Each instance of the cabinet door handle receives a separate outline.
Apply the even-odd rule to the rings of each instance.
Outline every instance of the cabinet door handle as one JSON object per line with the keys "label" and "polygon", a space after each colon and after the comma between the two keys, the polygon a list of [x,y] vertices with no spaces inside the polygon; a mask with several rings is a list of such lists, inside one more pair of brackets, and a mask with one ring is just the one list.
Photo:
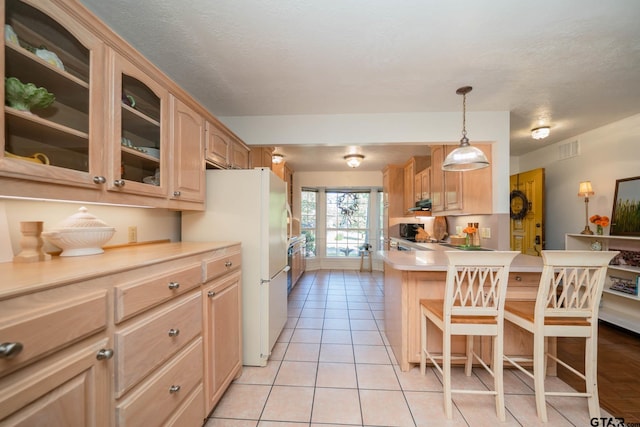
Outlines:
{"label": "cabinet door handle", "polygon": [[114,186],[118,187],[120,188],[125,186],[125,181],[121,179],[118,179],[114,181]]}
{"label": "cabinet door handle", "polygon": [[515,280],[518,281],[522,281],[522,277],[520,276],[515,276]]}
{"label": "cabinet door handle", "polygon": [[226,266],[224,267],[228,267],[227,268],[232,266],[233,265],[232,261],[226,261],[224,265]]}
{"label": "cabinet door handle", "polygon": [[181,194],[181,192],[179,191],[174,191],[173,193],[174,197],[179,197]]}
{"label": "cabinet door handle", "polygon": [[169,389],[169,393],[172,394],[176,393],[180,390],[181,386],[179,385],[171,385]]}
{"label": "cabinet door handle", "polygon": [[173,328],[168,331],[169,338],[170,337],[174,337],[178,336],[180,332],[179,329],[173,329]]}
{"label": "cabinet door handle", "polygon": [[22,343],[18,342],[6,342],[0,344],[0,359],[9,359],[14,357],[18,355],[23,349]]}
{"label": "cabinet door handle", "polygon": [[93,182],[96,184],[102,184],[106,183],[106,178],[103,176],[94,176],[93,178]]}
{"label": "cabinet door handle", "polygon": [[175,290],[179,288],[180,284],[177,282],[172,282],[174,281],[170,282],[169,281],[168,288],[171,290]]}
{"label": "cabinet door handle", "polygon": [[214,297],[216,294],[216,292],[214,291],[208,291],[207,296],[210,297]]}
{"label": "cabinet door handle", "polygon": [[96,356],[96,360],[107,360],[112,358],[114,353],[115,352],[111,349],[101,349],[97,352]]}

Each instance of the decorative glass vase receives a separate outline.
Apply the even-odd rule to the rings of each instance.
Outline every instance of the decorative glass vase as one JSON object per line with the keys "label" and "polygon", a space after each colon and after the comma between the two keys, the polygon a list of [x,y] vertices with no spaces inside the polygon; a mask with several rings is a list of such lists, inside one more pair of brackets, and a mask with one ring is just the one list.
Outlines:
{"label": "decorative glass vase", "polygon": [[466,236],[465,241],[465,245],[466,247],[470,247],[471,245],[471,239],[470,234],[467,233]]}
{"label": "decorative glass vase", "polygon": [[603,227],[600,225],[596,225],[596,234],[599,235],[603,235]]}

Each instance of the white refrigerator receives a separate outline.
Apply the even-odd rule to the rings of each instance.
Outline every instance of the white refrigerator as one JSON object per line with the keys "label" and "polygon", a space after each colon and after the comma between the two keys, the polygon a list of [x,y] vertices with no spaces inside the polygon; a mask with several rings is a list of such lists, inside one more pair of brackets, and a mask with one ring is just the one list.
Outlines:
{"label": "white refrigerator", "polygon": [[240,241],[242,245],[242,282],[243,364],[251,366],[265,366],[274,345],[287,319],[287,252],[288,248],[287,233],[287,217],[288,209],[285,183],[267,167],[245,170],[206,170],[206,206],[203,212],[182,212],[182,241]]}

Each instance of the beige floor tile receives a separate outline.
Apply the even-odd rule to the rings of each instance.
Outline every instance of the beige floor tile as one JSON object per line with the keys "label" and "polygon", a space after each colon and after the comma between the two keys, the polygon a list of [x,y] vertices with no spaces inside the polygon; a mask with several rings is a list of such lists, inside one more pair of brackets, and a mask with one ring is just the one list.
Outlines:
{"label": "beige floor tile", "polygon": [[353,346],[344,344],[321,344],[319,362],[331,362],[350,363],[354,363]]}
{"label": "beige floor tile", "polygon": [[288,307],[288,317],[299,317],[302,310],[302,308],[300,307]]}
{"label": "beige floor tile", "polygon": [[273,384],[276,376],[280,367],[281,361],[272,359],[267,362],[267,366],[261,367],[244,366],[240,377],[234,381],[234,383],[241,384],[262,384],[269,385]]}
{"label": "beige floor tile", "polygon": [[217,418],[211,418],[205,423],[203,427],[255,427],[258,425],[258,421],[252,420],[240,420]]}
{"label": "beige floor tile", "polygon": [[349,330],[350,330],[350,324],[348,319],[346,318],[334,319],[336,318],[326,318],[328,319],[324,319],[324,323],[323,328],[326,329]]}
{"label": "beige floor tile", "polygon": [[291,337],[290,342],[309,343],[321,343],[322,331],[321,329],[296,329],[293,333]]}
{"label": "beige floor tile", "polygon": [[322,343],[333,344],[352,344],[352,335],[350,331],[346,330],[323,330],[322,335]]}
{"label": "beige floor tile", "polygon": [[320,318],[300,318],[298,322],[296,327],[300,329],[322,329],[323,327],[324,319]]}
{"label": "beige floor tile", "polygon": [[392,365],[397,376],[401,387],[405,391],[410,391],[423,392],[427,391],[436,392],[443,392],[442,384],[438,377],[434,373],[432,367],[427,367],[424,377],[420,372],[419,366],[412,367],[409,371],[403,372],[400,369],[398,365]]}
{"label": "beige floor tile", "polygon": [[443,405],[443,397],[442,393],[423,392],[405,392],[405,396],[417,427],[433,427],[437,426],[462,427],[466,427],[467,425],[462,416],[455,406],[453,408],[453,418],[450,420],[446,418]]}
{"label": "beige floor tile", "polygon": [[405,400],[403,393],[399,391],[375,390],[360,390],[360,398],[362,410],[363,424],[367,425],[384,426],[392,426],[405,427],[414,425],[413,418]]}
{"label": "beige floor tile", "polygon": [[355,319],[362,320],[373,320],[373,315],[371,311],[372,310],[356,310],[350,309],[349,312],[349,318],[353,320]]}
{"label": "beige floor tile", "polygon": [[380,332],[376,331],[352,331],[352,336],[353,344],[362,345],[384,345]]}
{"label": "beige floor tile", "polygon": [[353,347],[355,358],[355,363],[387,364],[392,364],[387,353],[385,346],[354,345]]}
{"label": "beige floor tile", "polygon": [[350,310],[369,310],[371,309],[369,305],[370,304],[366,302],[366,297],[357,298],[359,297],[348,297],[348,306]]}
{"label": "beige floor tile", "polygon": [[282,360],[288,346],[288,343],[280,343],[276,342],[269,357],[269,360]]}
{"label": "beige floor tile", "polygon": [[303,308],[300,314],[301,319],[302,318],[324,318],[324,313],[325,309],[323,308],[305,308],[307,307]]}
{"label": "beige floor tile", "polygon": [[506,421],[502,424],[497,417],[495,403],[495,397],[491,395],[465,394],[453,394],[453,401],[470,427],[495,427],[496,425],[514,427],[520,427],[520,425],[509,411],[506,412]]}
{"label": "beige floor tile", "polygon": [[357,390],[353,389],[321,388],[317,388],[314,398],[311,422],[316,423],[349,424],[362,425],[362,419],[360,409],[360,403]]}
{"label": "beige floor tile", "polygon": [[271,421],[260,421],[257,427],[305,427],[309,425],[307,422],[291,422]]}
{"label": "beige floor tile", "polygon": [[267,400],[264,411],[261,418],[263,420],[275,421],[302,422],[309,422],[311,417],[311,411],[314,393],[313,387],[274,386]]}
{"label": "beige floor tile", "polygon": [[307,301],[304,306],[304,309],[310,308],[319,309],[324,309],[326,305],[326,303],[325,299],[323,299],[319,301]]}
{"label": "beige floor tile", "polygon": [[[522,426],[532,426],[547,427],[552,426],[565,427],[569,427],[574,425],[552,407],[548,405],[547,408],[548,424],[543,423],[538,419],[536,410],[535,397],[532,395],[505,395],[505,405],[507,409]],[[590,426],[589,422],[577,425]]]}
{"label": "beige floor tile", "polygon": [[348,319],[349,317],[349,311],[345,308],[346,309],[327,308],[325,311],[325,319]]}
{"label": "beige floor tile", "polygon": [[384,310],[372,310],[372,312],[374,319],[379,320],[384,320]]}
{"label": "beige floor tile", "polygon": [[351,319],[351,330],[354,331],[361,330],[378,331],[378,326],[375,320],[371,319],[362,320],[356,319]]}
{"label": "beige floor tile", "polygon": [[258,420],[263,409],[272,386],[262,385],[232,384],[230,386],[212,413],[212,417],[217,418],[226,418],[243,419]]}
{"label": "beige floor tile", "polygon": [[379,310],[383,311],[384,309],[384,304],[382,303],[370,303],[370,309],[373,310]]}
{"label": "beige floor tile", "polygon": [[[515,374],[516,369],[504,369],[504,374],[503,378],[505,393],[508,394],[534,394],[533,390]],[[486,370],[481,367],[474,367],[473,371],[484,384],[493,389],[493,378]]]}
{"label": "beige floor tile", "polygon": [[278,337],[277,342],[285,342],[283,343],[289,342],[294,330],[295,329],[283,329]]}
{"label": "beige floor tile", "polygon": [[285,329],[294,329],[296,326],[298,321],[298,317],[288,317],[286,322],[284,326]]}
{"label": "beige floor tile", "polygon": [[357,383],[355,365],[351,363],[342,363],[320,362],[318,365],[317,377],[316,382],[316,387],[350,388],[357,388]]}
{"label": "beige floor tile", "polygon": [[320,344],[304,343],[290,343],[284,356],[283,360],[296,361],[309,361],[314,362],[318,361],[318,359],[320,348]]}
{"label": "beige floor tile", "polygon": [[316,380],[317,366],[317,362],[307,362],[287,361],[283,361],[281,365],[274,383],[275,385],[300,386],[314,386]]}
{"label": "beige floor tile", "polygon": [[356,364],[356,370],[359,389],[394,390],[400,390],[401,388],[392,365],[359,364]]}
{"label": "beige floor tile", "polygon": [[346,297],[334,296],[328,296],[327,302],[326,305],[326,309],[333,309],[346,310],[348,309],[348,305],[346,301]]}

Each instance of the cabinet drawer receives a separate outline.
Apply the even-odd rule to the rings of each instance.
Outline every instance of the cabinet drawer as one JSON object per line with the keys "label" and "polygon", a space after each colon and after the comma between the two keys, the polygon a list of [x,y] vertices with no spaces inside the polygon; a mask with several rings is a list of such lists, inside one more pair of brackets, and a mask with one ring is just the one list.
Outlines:
{"label": "cabinet drawer", "polygon": [[208,414],[205,413],[203,387],[197,387],[195,391],[188,397],[180,408],[176,412],[169,421],[164,424],[165,427],[200,426]]}
{"label": "cabinet drawer", "polygon": [[190,295],[168,305],[148,316],[136,321],[115,334],[115,368],[116,390],[118,397],[163,363],[195,337],[201,333],[202,325],[201,293],[197,291]]}
{"label": "cabinet drawer", "polygon": [[77,290],[76,286],[45,291],[0,302],[0,343],[19,343],[23,349],[14,357],[0,359],[0,376],[55,350],[61,348],[106,328],[107,316],[107,290],[102,290],[90,292]]}
{"label": "cabinet drawer", "polygon": [[[203,356],[202,339],[199,338],[181,352],[159,371],[137,389],[129,396],[117,405],[116,410],[117,426],[156,426],[161,425],[163,421],[170,417],[187,398],[192,390],[197,386],[202,391],[202,374]],[[203,409],[198,413],[200,424],[204,417]],[[202,408],[202,404],[198,405]]]}
{"label": "cabinet drawer", "polygon": [[205,262],[205,282],[207,282],[237,269],[241,266],[241,252],[237,251]]}
{"label": "cabinet drawer", "polygon": [[201,281],[202,271],[200,263],[195,263],[183,269],[168,271],[154,276],[150,278],[146,277],[142,280],[138,280],[125,283],[115,286],[115,321],[118,323],[143,311],[158,305],[190,290],[200,285]]}

